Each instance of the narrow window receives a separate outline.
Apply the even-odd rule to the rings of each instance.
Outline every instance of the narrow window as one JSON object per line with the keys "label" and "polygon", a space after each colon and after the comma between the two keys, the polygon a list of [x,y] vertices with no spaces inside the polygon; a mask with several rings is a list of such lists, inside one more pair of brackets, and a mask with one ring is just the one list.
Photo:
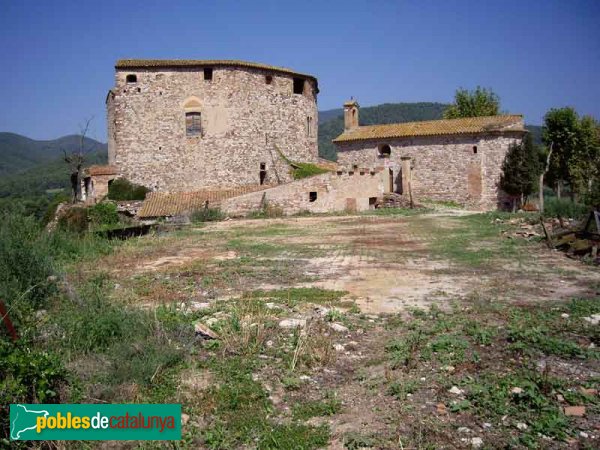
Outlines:
{"label": "narrow window", "polygon": [[186,136],[200,136],[202,131],[201,126],[201,112],[186,112],[185,116],[186,120]]}
{"label": "narrow window", "polygon": [[265,77],[265,81],[267,85],[273,84],[272,83],[273,79],[272,75],[266,75]]}
{"label": "narrow window", "polygon": [[391,155],[391,148],[390,146],[386,144],[383,144],[378,146],[379,157],[384,158],[389,158]]}
{"label": "narrow window", "polygon": [[317,192],[315,191],[311,191],[313,192],[309,192],[309,202],[315,202],[317,199]]}
{"label": "narrow window", "polygon": [[126,82],[129,83],[136,83],[137,81],[137,75],[133,74],[128,74],[126,77]]}
{"label": "narrow window", "polygon": [[477,146],[473,146],[473,154],[477,154],[478,149]]}
{"label": "narrow window", "polygon": [[293,78],[293,93],[296,94],[303,94],[304,92],[304,79],[298,78]]}
{"label": "narrow window", "polygon": [[260,168],[259,175],[260,185],[262,185],[265,183],[266,177],[266,163],[260,163]]}
{"label": "narrow window", "polygon": [[312,117],[308,116],[307,116],[307,135],[308,137],[312,136]]}
{"label": "narrow window", "polygon": [[204,68],[204,80],[208,81],[212,81],[213,77],[213,68]]}

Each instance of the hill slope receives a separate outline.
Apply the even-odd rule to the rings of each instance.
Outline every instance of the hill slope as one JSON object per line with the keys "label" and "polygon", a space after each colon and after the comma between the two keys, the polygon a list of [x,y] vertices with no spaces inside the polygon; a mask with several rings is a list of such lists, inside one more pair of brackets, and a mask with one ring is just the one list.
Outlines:
{"label": "hill slope", "polygon": [[[0,176],[17,173],[56,159],[63,155],[63,150],[70,153],[78,149],[79,145],[80,136],[76,135],[72,135],[64,136],[54,140],[50,140],[40,141],[31,139],[21,135],[7,132],[0,132]],[[84,142],[84,148],[88,149],[92,148],[99,153],[107,153],[107,144],[102,143],[90,138],[86,138]]]}

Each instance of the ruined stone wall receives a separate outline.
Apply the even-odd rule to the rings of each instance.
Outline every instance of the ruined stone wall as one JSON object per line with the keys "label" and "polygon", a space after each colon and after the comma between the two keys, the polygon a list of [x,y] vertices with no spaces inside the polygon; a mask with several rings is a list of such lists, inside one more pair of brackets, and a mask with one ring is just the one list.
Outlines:
{"label": "ruined stone wall", "polygon": [[[388,174],[391,169],[393,175],[394,191],[402,193],[402,157],[411,157],[412,175],[412,194],[416,201],[427,199],[439,201],[453,201],[474,209],[489,210],[498,208],[505,197],[498,187],[502,163],[511,143],[521,141],[523,132],[506,132],[498,134],[421,137],[387,139],[379,141],[361,141],[337,143],[338,155],[338,162],[342,167],[363,166],[383,166]],[[377,147],[383,143],[391,146],[391,154],[389,158],[381,158]]]}
{"label": "ruined stone wall", "polygon": [[[262,191],[243,195],[223,201],[220,206],[225,213],[234,216],[243,216],[253,211],[260,210],[265,199],[268,205],[282,208],[285,215],[307,211],[315,213],[323,213],[335,211],[354,210],[359,211],[368,210],[371,206],[369,200],[382,196],[386,177],[382,171],[375,171],[367,169],[359,169],[352,171],[341,171],[324,174],[284,184]],[[311,202],[311,196],[311,192],[316,193],[316,199]]]}
{"label": "ruined stone wall", "polygon": [[[289,167],[277,152],[276,147],[292,161],[316,162],[318,157],[317,136],[318,119],[315,81],[305,79],[304,94],[293,94],[293,76],[276,72],[251,68],[213,67],[212,80],[205,80],[203,68],[192,68],[117,70],[114,98],[108,100],[109,164],[117,165],[121,175],[133,182],[161,191],[192,191],[203,188],[224,188],[259,183],[260,164],[264,163],[267,169],[265,184],[291,181]],[[200,105],[193,110],[201,112],[202,136],[186,137],[185,102],[193,96]],[[137,82],[128,84],[125,77],[129,74],[136,74]],[[267,75],[271,76],[271,82],[267,84]]]}

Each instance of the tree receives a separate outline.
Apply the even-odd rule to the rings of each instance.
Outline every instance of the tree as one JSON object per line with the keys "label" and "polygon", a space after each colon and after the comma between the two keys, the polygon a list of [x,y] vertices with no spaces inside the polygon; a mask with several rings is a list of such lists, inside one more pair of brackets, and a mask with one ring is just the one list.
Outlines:
{"label": "tree", "polygon": [[462,88],[456,90],[454,103],[444,112],[444,118],[449,119],[468,117],[489,116],[498,115],[500,108],[500,101],[498,96],[490,89],[483,88],[479,86],[472,92]]}
{"label": "tree", "polygon": [[528,133],[520,144],[511,144],[502,166],[502,173],[500,181],[500,188],[513,197],[513,210],[516,209],[517,202],[522,203],[524,198],[530,195],[534,189],[538,175],[541,170],[539,162],[539,152],[537,148],[533,143],[532,136]]}
{"label": "tree", "polygon": [[600,176],[600,125],[592,116],[583,116],[579,122],[577,132],[577,140],[576,145],[567,164],[573,190],[578,193],[582,194],[589,195],[592,189],[594,183],[598,183]]}
{"label": "tree", "polygon": [[87,155],[95,149],[96,145],[86,146],[86,136],[89,131],[90,124],[93,118],[90,118],[85,120],[84,124],[80,128],[80,138],[78,148],[69,154],[63,149],[64,157],[65,162],[68,164],[71,174],[70,178],[73,196],[72,199],[73,203],[82,200],[81,189],[81,176],[84,164],[85,164]]}
{"label": "tree", "polygon": [[567,107],[558,109],[552,109],[544,116],[544,124],[542,130],[542,139],[545,145],[549,146],[552,142],[553,147],[548,174],[548,182],[556,187],[558,197],[560,198],[562,184],[565,183],[572,185],[572,180],[571,173],[569,169],[569,163],[576,148],[578,140],[579,126],[579,119],[577,114],[573,108]]}

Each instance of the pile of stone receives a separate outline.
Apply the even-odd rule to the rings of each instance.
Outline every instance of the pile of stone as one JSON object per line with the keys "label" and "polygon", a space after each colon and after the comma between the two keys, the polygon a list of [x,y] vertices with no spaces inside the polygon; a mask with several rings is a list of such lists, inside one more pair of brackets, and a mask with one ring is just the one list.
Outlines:
{"label": "pile of stone", "polygon": [[587,218],[579,224],[575,222],[568,222],[560,221],[560,228],[553,228],[551,233],[548,229],[548,226],[542,221],[542,225],[547,242],[549,247],[565,252],[570,257],[584,260],[596,264],[600,264],[600,255],[598,250],[600,246],[600,211],[591,211]]}

